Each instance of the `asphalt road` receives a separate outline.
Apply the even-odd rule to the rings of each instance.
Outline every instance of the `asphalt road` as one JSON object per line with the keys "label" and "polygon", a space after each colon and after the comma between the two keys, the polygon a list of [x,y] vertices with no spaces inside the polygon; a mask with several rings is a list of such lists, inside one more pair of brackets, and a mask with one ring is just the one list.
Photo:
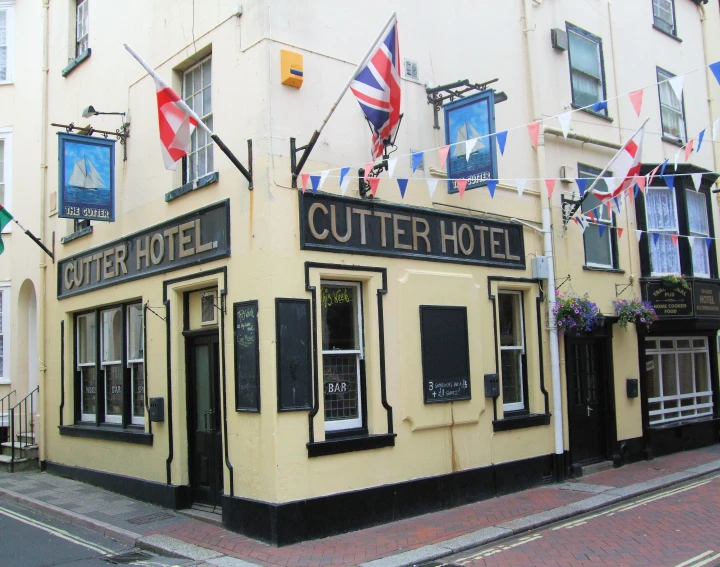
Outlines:
{"label": "asphalt road", "polygon": [[[0,566],[5,567],[109,567],[115,563],[109,561],[120,554],[141,551],[81,527],[75,526],[56,519],[45,516],[36,511],[0,500]],[[146,556],[125,564],[155,567],[184,566],[198,564],[191,561],[156,556],[147,552],[141,552]]]}
{"label": "asphalt road", "polygon": [[720,567],[720,475],[716,474],[676,486],[561,523],[492,545],[465,551],[447,558],[427,563],[424,567],[525,567],[540,566],[544,567],[585,566],[642,567]]}

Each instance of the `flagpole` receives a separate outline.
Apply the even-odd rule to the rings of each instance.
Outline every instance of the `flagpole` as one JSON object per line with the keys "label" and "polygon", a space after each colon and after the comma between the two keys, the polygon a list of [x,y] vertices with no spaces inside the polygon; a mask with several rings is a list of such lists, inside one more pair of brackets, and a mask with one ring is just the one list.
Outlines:
{"label": "flagpole", "polygon": [[319,128],[315,130],[309,142],[302,148],[297,148],[304,150],[302,155],[294,170],[292,169],[293,187],[296,187],[296,182],[299,175],[322,131],[339,104],[348,89],[356,77],[358,72],[367,62],[377,44],[395,21],[397,17],[396,12],[393,12],[380,32],[373,41],[360,62],[348,80],[327,114],[324,118]]}
{"label": "flagpole", "polygon": [[[185,102],[182,97],[178,97],[176,104],[185,112],[195,119],[199,128],[203,129],[226,155],[235,166],[247,180],[249,183],[249,190],[253,190],[252,174],[246,169],[225,144],[216,134],[212,132],[202,120]],[[126,49],[145,69],[156,82],[167,85],[165,82],[145,60],[127,44],[123,44]]]}
{"label": "flagpole", "polygon": [[25,228],[17,219],[13,217],[12,220],[20,227],[23,232],[37,244],[54,262],[54,254],[43,244],[39,238],[35,236],[32,232]]}

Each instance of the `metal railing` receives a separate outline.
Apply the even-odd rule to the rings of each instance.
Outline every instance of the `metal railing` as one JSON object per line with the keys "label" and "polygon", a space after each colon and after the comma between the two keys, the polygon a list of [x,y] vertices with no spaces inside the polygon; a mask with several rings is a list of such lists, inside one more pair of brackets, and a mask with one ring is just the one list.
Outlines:
{"label": "metal railing", "polygon": [[9,426],[9,413],[13,396],[16,396],[16,391],[14,390],[0,399],[0,443],[4,443],[8,440]]}
{"label": "metal railing", "polygon": [[[11,472],[14,467],[16,446],[26,449],[29,445],[34,445],[34,410],[37,404],[36,394],[39,398],[39,385],[14,406],[10,410],[11,467]],[[32,443],[28,443],[28,438],[32,439]]]}

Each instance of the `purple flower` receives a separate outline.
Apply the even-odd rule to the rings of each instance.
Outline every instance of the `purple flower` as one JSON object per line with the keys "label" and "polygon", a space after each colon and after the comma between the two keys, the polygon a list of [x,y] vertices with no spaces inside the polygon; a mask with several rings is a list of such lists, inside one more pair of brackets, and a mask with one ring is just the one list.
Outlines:
{"label": "purple flower", "polygon": [[574,311],[577,315],[578,313],[579,315],[580,311],[579,309],[575,309]]}
{"label": "purple flower", "polygon": [[641,322],[644,323],[646,323],[646,319],[645,318],[641,318]]}

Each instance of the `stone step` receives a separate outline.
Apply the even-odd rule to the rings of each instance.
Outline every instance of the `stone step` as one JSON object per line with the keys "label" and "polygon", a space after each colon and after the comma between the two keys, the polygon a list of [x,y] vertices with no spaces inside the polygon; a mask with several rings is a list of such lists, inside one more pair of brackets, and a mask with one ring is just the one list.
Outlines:
{"label": "stone step", "polygon": [[4,455],[0,455],[0,472],[17,472],[33,470],[38,470],[39,466],[37,460],[38,459],[16,458],[13,462],[10,456]]}
{"label": "stone step", "polygon": [[582,466],[582,477],[601,472],[612,469],[614,466],[612,460],[602,461],[600,462]]}
{"label": "stone step", "polygon": [[0,455],[11,456],[13,446],[14,444],[16,458],[23,458],[36,459],[38,455],[39,446],[17,441],[14,443],[8,442],[0,443]]}

